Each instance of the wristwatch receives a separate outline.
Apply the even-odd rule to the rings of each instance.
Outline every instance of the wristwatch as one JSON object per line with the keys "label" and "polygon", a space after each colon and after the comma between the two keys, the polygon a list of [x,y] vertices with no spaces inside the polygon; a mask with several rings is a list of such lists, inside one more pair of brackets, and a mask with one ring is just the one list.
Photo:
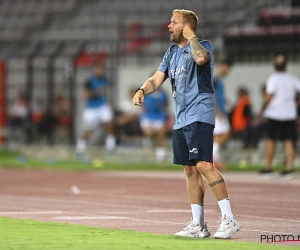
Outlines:
{"label": "wristwatch", "polygon": [[141,88],[139,88],[134,92],[136,93],[140,90],[142,90],[144,95],[145,93],[144,89],[140,87]]}

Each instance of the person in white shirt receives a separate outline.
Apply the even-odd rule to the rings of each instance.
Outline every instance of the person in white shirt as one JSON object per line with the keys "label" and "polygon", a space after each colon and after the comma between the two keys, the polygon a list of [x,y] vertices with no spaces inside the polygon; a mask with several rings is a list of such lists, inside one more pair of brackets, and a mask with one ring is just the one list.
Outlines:
{"label": "person in white shirt", "polygon": [[296,97],[300,90],[300,80],[286,72],[286,58],[281,55],[275,56],[274,65],[276,72],[270,75],[267,81],[266,88],[266,94],[262,109],[260,110],[259,116],[264,116],[267,120],[267,124],[266,131],[267,135],[266,150],[266,167],[259,173],[262,175],[268,177],[272,177],[272,163],[275,153],[276,140],[280,140],[283,141],[285,150],[286,162],[285,170],[280,173],[281,177],[290,179],[294,177],[293,171],[293,167],[295,155],[295,151],[294,142],[297,136],[296,127],[297,112],[296,103]]}

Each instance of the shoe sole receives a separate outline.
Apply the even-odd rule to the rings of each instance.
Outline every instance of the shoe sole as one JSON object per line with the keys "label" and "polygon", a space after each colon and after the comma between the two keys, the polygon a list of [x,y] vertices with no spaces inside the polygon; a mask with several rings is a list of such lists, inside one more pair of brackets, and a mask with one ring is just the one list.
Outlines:
{"label": "shoe sole", "polygon": [[198,238],[206,238],[210,237],[210,233],[209,235],[201,236],[194,234],[183,235],[179,235],[175,234],[175,236],[183,237]]}

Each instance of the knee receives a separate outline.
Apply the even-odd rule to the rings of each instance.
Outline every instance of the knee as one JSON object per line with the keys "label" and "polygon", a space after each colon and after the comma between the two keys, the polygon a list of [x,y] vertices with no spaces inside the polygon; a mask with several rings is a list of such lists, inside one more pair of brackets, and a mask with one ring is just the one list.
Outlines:
{"label": "knee", "polygon": [[184,172],[187,178],[194,176],[197,172],[197,169],[195,167],[191,166],[184,166],[183,169],[184,167]]}
{"label": "knee", "polygon": [[198,171],[202,174],[205,175],[210,172],[213,171],[214,171],[214,167],[212,163],[203,161],[199,161],[196,166]]}

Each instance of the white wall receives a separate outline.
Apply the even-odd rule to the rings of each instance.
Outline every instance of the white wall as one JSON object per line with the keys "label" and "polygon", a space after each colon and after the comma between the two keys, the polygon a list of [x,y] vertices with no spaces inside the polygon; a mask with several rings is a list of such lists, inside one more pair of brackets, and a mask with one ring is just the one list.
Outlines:
{"label": "white wall", "polygon": [[[256,113],[259,110],[262,104],[262,97],[260,91],[262,84],[266,82],[269,75],[275,71],[273,67],[272,62],[268,63],[243,63],[235,64],[232,69],[228,76],[224,79],[225,85],[225,89],[226,97],[229,103],[234,103],[236,100],[236,92],[238,88],[242,85],[246,87],[249,91],[250,96],[252,101],[253,109]],[[300,63],[287,64],[287,71],[292,74],[300,78]]]}

